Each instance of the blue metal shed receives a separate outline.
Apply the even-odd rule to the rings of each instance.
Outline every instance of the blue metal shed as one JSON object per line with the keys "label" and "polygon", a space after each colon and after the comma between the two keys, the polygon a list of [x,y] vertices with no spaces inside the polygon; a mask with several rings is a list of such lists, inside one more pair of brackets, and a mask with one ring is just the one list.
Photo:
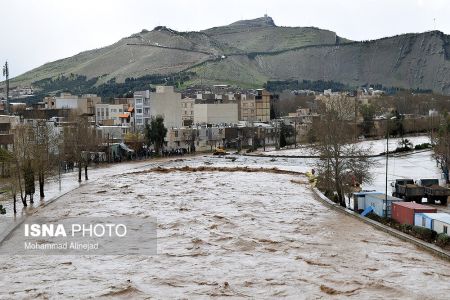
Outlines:
{"label": "blue metal shed", "polygon": [[424,227],[429,229],[433,229],[433,225],[434,213],[416,213],[415,216],[414,220],[414,224],[415,226]]}
{"label": "blue metal shed", "polygon": [[381,193],[376,193],[378,194],[367,194],[365,197],[365,203],[364,209],[368,208],[370,205],[373,209],[373,212],[379,216],[382,217],[388,216],[386,217],[391,218],[392,214],[392,203],[395,202],[400,202],[404,201],[402,199],[387,195],[387,202],[385,206],[386,197],[385,194]]}
{"label": "blue metal shed", "polygon": [[363,192],[359,192],[353,193],[353,203],[350,203],[350,208],[354,210],[355,211],[363,210],[366,209],[365,203],[366,195],[371,195],[382,194],[381,192],[371,191],[361,191]]}
{"label": "blue metal shed", "polygon": [[439,233],[443,232],[442,227],[441,229],[442,225],[446,220],[450,225],[450,216],[446,213],[416,213],[415,216],[414,221],[414,225],[417,226],[423,227],[434,230]]}

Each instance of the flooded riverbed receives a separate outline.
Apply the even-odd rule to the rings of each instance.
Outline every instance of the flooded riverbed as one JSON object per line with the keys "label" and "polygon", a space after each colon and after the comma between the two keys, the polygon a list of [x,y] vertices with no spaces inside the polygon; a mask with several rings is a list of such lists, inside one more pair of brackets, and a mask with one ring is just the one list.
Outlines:
{"label": "flooded riverbed", "polygon": [[[261,297],[319,298],[333,295],[360,298],[445,298],[450,292],[450,264],[411,245],[356,220],[328,209],[317,200],[301,175],[263,172],[189,171],[161,172],[137,172],[123,169],[109,175],[105,172],[98,179],[73,191],[47,206],[37,209],[33,215],[50,216],[60,219],[69,216],[152,216],[158,219],[158,255],[147,256],[0,256],[0,297],[5,299],[16,298],[83,298],[100,296],[126,298],[186,298],[228,296],[235,298]],[[299,171],[306,168],[288,160],[280,160],[239,158],[234,160],[204,156],[166,162],[153,162],[150,167],[174,167],[210,165],[228,167],[248,165]],[[6,243],[20,243],[20,235],[14,234]],[[150,168],[142,165],[141,171]]]}

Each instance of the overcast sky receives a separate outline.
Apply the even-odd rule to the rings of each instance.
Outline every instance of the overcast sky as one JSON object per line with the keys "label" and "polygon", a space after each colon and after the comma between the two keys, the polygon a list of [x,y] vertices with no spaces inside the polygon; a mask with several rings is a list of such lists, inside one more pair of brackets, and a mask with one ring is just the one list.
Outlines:
{"label": "overcast sky", "polygon": [[144,0],[0,0],[0,39],[0,61],[2,65],[8,59],[11,78],[48,62],[74,55],[82,51],[105,46],[133,33],[163,25],[181,31],[199,30],[231,23],[238,20],[261,17],[266,13],[273,18],[276,24],[282,26],[313,26],[334,31],[339,35],[354,40],[374,39],[403,33],[427,31],[437,29],[450,35],[450,0],[278,0],[274,1],[254,0],[160,0],[156,1]]}

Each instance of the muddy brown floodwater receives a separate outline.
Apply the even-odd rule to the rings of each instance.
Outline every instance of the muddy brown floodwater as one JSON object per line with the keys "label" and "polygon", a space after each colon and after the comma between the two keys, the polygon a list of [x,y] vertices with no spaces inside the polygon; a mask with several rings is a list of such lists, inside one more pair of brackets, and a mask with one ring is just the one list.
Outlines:
{"label": "muddy brown floodwater", "polygon": [[[324,207],[315,197],[302,175],[269,172],[211,171],[206,168],[201,171],[140,172],[109,175],[83,186],[45,207],[36,210],[33,215],[60,218],[68,216],[155,216],[158,221],[158,255],[147,256],[0,256],[0,297],[4,299],[19,298],[81,298],[96,297],[125,298],[198,298],[230,296],[234,298],[269,298],[288,297],[293,299],[330,297],[379,298],[432,299],[447,298],[450,294],[450,263],[361,222]],[[194,157],[187,162],[159,164],[165,168],[203,165]],[[20,243],[20,235],[14,234],[4,243]],[[233,167],[233,163],[226,161],[223,166]]]}

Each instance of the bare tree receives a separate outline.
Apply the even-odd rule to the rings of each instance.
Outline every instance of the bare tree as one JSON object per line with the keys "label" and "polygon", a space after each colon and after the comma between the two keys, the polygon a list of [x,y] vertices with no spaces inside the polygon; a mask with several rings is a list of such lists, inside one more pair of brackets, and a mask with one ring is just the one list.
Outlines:
{"label": "bare tree", "polygon": [[[4,148],[0,148],[0,161],[4,164],[5,168],[6,181],[8,189],[13,200],[13,210],[15,215],[17,212],[16,204],[17,196],[17,192],[19,188],[19,183],[17,170],[15,167],[13,153]],[[26,206],[26,201],[23,205]]]}
{"label": "bare tree", "polygon": [[24,165],[31,160],[30,153],[28,152],[30,144],[31,128],[26,125],[20,125],[15,128],[13,145],[12,149],[8,149],[0,148],[0,160],[4,165],[6,170],[5,174],[7,179],[7,185],[9,188],[10,193],[13,200],[14,213],[17,213],[16,202],[19,193],[24,207],[27,207],[26,196],[24,196],[23,183],[23,179]]}
{"label": "bare tree", "polygon": [[353,185],[369,182],[371,179],[369,168],[372,163],[368,157],[369,149],[364,149],[353,143],[354,133],[351,123],[354,117],[354,107],[352,101],[345,97],[329,98],[321,106],[321,120],[317,127],[317,141],[313,146],[320,157],[317,162],[318,187],[328,193],[335,193],[338,201],[342,206],[346,207],[345,195],[349,193]]}
{"label": "bare tree", "polygon": [[17,126],[14,130],[14,142],[12,151],[10,159],[10,171],[13,177],[11,182],[14,183],[14,190],[12,187],[12,191],[14,191],[13,198],[16,198],[15,194],[20,191],[20,196],[24,206],[27,206],[26,198],[26,194],[24,192],[24,182],[23,178],[27,170],[25,166],[31,163],[32,157],[31,151],[33,142],[33,132],[32,127],[27,124],[22,124]]}
{"label": "bare tree", "polygon": [[91,161],[91,151],[97,151],[100,141],[96,134],[95,128],[90,125],[87,116],[79,115],[75,112],[70,116],[70,124],[64,128],[63,135],[64,142],[63,143],[63,151],[65,159],[69,161],[76,162],[78,169],[78,181],[82,182],[82,173],[83,167],[85,172],[85,180],[88,180],[88,167]]}
{"label": "bare tree", "polygon": [[450,183],[449,177],[450,157],[450,116],[446,113],[442,119],[442,123],[438,131],[437,135],[435,135],[433,139],[434,147],[434,156],[436,160],[444,175],[447,184]]}
{"label": "bare tree", "polygon": [[59,167],[58,150],[58,134],[55,130],[53,125],[49,124],[46,120],[37,120],[33,126],[33,144],[31,149],[33,160],[33,168],[37,174],[39,185],[39,189],[40,197],[45,197],[44,186],[46,179],[55,173],[56,168]]}

